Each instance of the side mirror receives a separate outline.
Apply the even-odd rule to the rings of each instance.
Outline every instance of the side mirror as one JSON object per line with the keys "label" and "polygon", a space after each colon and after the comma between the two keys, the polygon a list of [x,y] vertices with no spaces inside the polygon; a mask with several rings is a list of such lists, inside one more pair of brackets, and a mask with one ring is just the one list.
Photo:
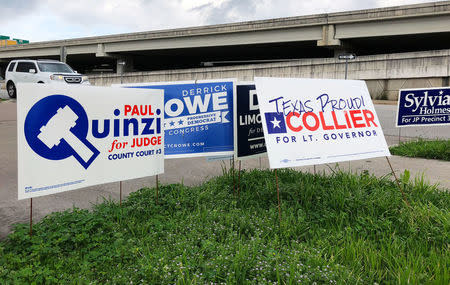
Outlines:
{"label": "side mirror", "polygon": [[74,72],[74,73],[78,73],[75,69]]}
{"label": "side mirror", "polygon": [[29,69],[29,73],[37,73],[36,70],[37,69]]}

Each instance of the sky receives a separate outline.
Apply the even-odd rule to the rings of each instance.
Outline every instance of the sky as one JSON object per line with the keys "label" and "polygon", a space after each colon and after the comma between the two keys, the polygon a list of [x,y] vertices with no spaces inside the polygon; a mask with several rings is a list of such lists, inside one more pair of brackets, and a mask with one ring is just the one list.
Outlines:
{"label": "sky", "polygon": [[35,42],[128,33],[227,23],[306,15],[366,9],[431,2],[437,2],[426,0],[82,0],[72,1],[50,0],[0,0],[0,35],[6,35],[12,38],[26,39]]}

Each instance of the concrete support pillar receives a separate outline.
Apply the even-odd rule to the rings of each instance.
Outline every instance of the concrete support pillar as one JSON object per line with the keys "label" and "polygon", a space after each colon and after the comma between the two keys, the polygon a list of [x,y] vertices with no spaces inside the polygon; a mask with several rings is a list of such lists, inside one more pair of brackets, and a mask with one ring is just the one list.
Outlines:
{"label": "concrete support pillar", "polygon": [[335,38],[336,31],[335,30],[335,25],[325,25],[323,26],[322,27],[322,39],[317,41],[317,46],[322,47],[337,47],[342,45],[341,40]]}
{"label": "concrete support pillar", "polygon": [[119,54],[114,54],[106,52],[105,45],[106,44],[100,43],[97,46],[96,57],[106,58],[111,59],[115,59],[116,61],[116,72],[119,76],[126,72],[130,72],[134,71],[134,65],[133,58],[128,56],[124,56]]}
{"label": "concrete support pillar", "polygon": [[105,52],[105,49],[104,44],[101,43],[97,45],[96,57],[109,57],[110,55]]}
{"label": "concrete support pillar", "polygon": [[340,40],[335,37],[336,33],[336,30],[335,25],[331,25],[327,24],[322,26],[322,39],[317,41],[317,46],[319,47],[323,47],[334,50],[334,57],[336,58],[340,55],[346,53],[353,53],[353,51],[350,45]]}
{"label": "concrete support pillar", "polygon": [[60,61],[66,63],[67,57],[67,48],[65,46],[61,46],[63,47],[60,47]]}

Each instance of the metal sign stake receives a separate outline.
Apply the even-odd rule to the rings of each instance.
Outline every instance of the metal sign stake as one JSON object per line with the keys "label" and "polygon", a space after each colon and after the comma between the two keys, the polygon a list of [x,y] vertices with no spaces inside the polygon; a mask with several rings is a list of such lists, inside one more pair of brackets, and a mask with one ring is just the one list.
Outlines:
{"label": "metal sign stake", "polygon": [[122,181],[120,181],[120,195],[119,202],[121,208],[122,206]]}
{"label": "metal sign stake", "polygon": [[277,192],[278,206],[279,222],[281,226],[282,215],[281,217],[281,203],[279,190],[278,179],[277,173],[277,169],[275,169],[276,186]]}
{"label": "metal sign stake", "polygon": [[239,160],[238,173],[238,183],[237,187],[238,197],[240,194],[240,180],[241,164],[241,160]]}
{"label": "metal sign stake", "polygon": [[30,198],[30,216],[29,235],[32,236],[33,228],[32,216],[33,210],[33,200],[34,199]]}
{"label": "metal sign stake", "polygon": [[398,179],[390,162],[389,158],[386,156],[387,161],[391,169],[393,175],[395,179],[397,185],[402,195],[404,202],[410,207],[411,207],[402,188],[401,187]]}
{"label": "metal sign stake", "polygon": [[156,204],[158,204],[159,200],[158,202],[159,198],[159,175],[156,175]]}
{"label": "metal sign stake", "polygon": [[348,53],[346,54],[342,54],[338,56],[338,59],[341,60],[345,60],[345,80],[347,80],[348,68],[348,64],[349,60],[353,60],[356,59],[356,55],[354,54]]}
{"label": "metal sign stake", "polygon": [[346,58],[345,61],[345,80],[347,80],[348,66],[348,58]]}
{"label": "metal sign stake", "polygon": [[232,167],[233,183],[233,194],[234,196],[236,191],[235,187],[236,189],[235,180],[235,162],[233,157],[232,162]]}

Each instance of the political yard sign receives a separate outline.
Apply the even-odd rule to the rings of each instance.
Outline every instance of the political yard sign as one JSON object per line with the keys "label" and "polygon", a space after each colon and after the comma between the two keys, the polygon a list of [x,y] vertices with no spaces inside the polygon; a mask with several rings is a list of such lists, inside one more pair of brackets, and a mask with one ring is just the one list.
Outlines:
{"label": "political yard sign", "polygon": [[266,144],[271,168],[291,167],[369,158],[390,155],[381,127],[365,83],[364,81],[344,80],[311,79],[277,78],[255,78]]}
{"label": "political yard sign", "polygon": [[237,91],[236,100],[236,117],[235,124],[236,122],[235,132],[235,152],[236,158],[240,159],[253,157],[257,155],[266,153],[266,149],[261,116],[258,105],[258,102],[255,85],[251,82],[243,82],[237,84],[236,91]]}
{"label": "political yard sign", "polygon": [[23,199],[57,193],[98,184],[155,175],[164,172],[164,160],[163,91],[79,86],[59,86],[36,84],[23,84],[18,86],[17,122],[18,136],[18,198]]}
{"label": "political yard sign", "polygon": [[215,156],[232,155],[234,150],[233,125],[234,123],[233,108],[235,92],[235,84],[234,80],[210,80],[206,81],[194,81],[172,82],[128,84],[116,85],[121,87],[147,89],[164,89],[165,107],[164,105],[165,117],[164,125],[165,131],[165,154],[166,158],[175,158],[209,156]]}
{"label": "political yard sign", "polygon": [[400,90],[399,93],[397,115],[397,122],[396,120],[397,127],[410,126],[442,125],[446,125],[450,124],[450,87],[440,88],[414,89]]}

